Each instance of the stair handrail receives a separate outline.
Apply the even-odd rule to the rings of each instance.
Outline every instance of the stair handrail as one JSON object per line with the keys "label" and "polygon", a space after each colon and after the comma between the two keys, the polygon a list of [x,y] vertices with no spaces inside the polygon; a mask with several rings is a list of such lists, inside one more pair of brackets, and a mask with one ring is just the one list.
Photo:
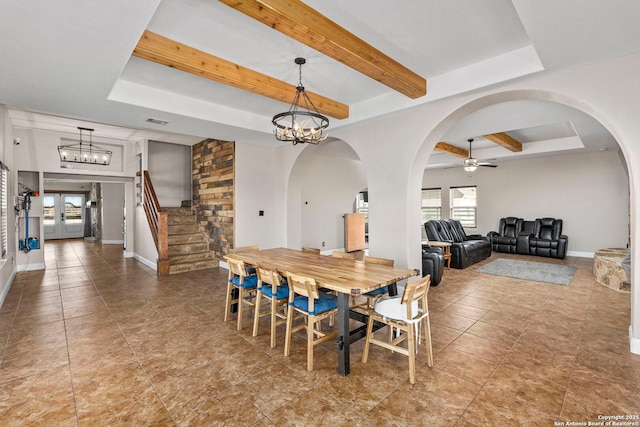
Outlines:
{"label": "stair handrail", "polygon": [[149,174],[145,169],[143,183],[143,206],[152,234],[158,253],[158,258],[157,262],[158,268],[158,274],[163,275],[168,274],[169,261],[168,250],[168,214],[161,209]]}

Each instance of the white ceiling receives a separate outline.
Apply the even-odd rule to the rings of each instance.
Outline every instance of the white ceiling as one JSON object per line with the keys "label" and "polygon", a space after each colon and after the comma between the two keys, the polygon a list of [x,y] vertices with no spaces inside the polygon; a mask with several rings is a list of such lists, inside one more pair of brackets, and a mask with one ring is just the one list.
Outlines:
{"label": "white ceiling", "polygon": [[[307,4],[428,80],[427,96],[413,100],[214,0],[139,0],[81,1],[67,0],[33,3],[20,0],[0,0],[0,102],[11,107],[10,115],[13,126],[73,131],[77,125],[96,128],[94,136],[121,139],[143,138],[187,144],[209,137],[271,145],[275,144],[270,123],[272,115],[289,107],[285,104],[130,56],[145,29],[295,85],[299,75],[293,58],[300,56],[308,58],[303,70],[303,82],[308,90],[350,105],[350,119],[330,121],[333,128],[523,76],[640,51],[640,3],[636,0],[605,2],[598,0],[404,0],[396,3],[384,0],[306,0]],[[517,155],[542,154],[551,146],[560,147],[560,153],[581,146],[591,150],[617,148],[614,140],[599,124],[575,110],[546,102],[518,101],[481,110],[462,121],[446,137],[445,141],[468,149],[466,139],[474,137],[474,157],[498,159],[513,154],[482,139],[481,134],[505,131],[523,143],[525,150]],[[429,162],[443,164],[460,161],[449,156],[434,154]],[[169,121],[166,126],[148,124],[148,117]]]}

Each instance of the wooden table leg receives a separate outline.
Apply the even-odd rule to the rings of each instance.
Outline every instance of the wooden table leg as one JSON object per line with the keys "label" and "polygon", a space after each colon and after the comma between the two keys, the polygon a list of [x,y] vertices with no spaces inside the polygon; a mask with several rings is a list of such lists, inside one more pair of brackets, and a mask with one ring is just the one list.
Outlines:
{"label": "wooden table leg", "polygon": [[338,335],[336,345],[338,349],[338,369],[340,374],[344,376],[348,375],[350,372],[350,359],[349,350],[350,342],[349,319],[349,313],[350,295],[345,293],[337,293],[338,305],[337,321]]}

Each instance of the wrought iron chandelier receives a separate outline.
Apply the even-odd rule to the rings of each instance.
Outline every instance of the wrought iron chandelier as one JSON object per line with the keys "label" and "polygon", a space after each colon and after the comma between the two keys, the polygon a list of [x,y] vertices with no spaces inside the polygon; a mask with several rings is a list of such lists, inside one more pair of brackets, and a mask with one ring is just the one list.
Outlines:
{"label": "wrought iron chandelier", "polygon": [[291,142],[295,145],[301,143],[317,144],[328,136],[322,132],[329,126],[329,119],[325,116],[319,113],[317,109],[305,91],[302,81],[302,65],[306,63],[305,58],[296,58],[295,62],[299,67],[299,82],[293,102],[288,111],[277,114],[273,117],[272,122],[275,127],[274,132],[276,139],[287,142]]}
{"label": "wrought iron chandelier", "polygon": [[[62,145],[58,146],[59,157],[61,162],[70,163],[80,163],[102,165],[109,165],[112,157],[112,151],[100,147],[92,144],[92,134],[95,129],[91,129],[82,127],[77,127],[80,134],[80,142],[77,144]],[[83,143],[82,136],[83,131],[89,132],[89,143]]]}

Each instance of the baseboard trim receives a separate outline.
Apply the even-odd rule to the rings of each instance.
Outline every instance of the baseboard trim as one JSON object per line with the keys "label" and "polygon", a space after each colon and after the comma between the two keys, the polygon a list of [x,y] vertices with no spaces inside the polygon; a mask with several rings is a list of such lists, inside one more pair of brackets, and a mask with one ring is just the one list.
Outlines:
{"label": "baseboard trim", "polygon": [[137,260],[143,264],[151,268],[155,271],[157,271],[157,266],[156,262],[151,261],[137,254],[134,255],[134,256],[136,260]]}
{"label": "baseboard trim", "polygon": [[124,241],[122,240],[102,240],[102,242],[100,243],[107,244],[119,244],[123,245],[124,243]]}
{"label": "baseboard trim", "polygon": [[16,275],[16,271],[13,271],[9,278],[7,282],[4,286],[4,290],[0,296],[0,307],[2,307],[6,297],[12,285]]}
{"label": "baseboard trim", "polygon": [[42,270],[46,268],[46,265],[43,263],[38,263],[36,264],[17,265],[16,270],[19,272],[37,270]]}
{"label": "baseboard trim", "polygon": [[590,258],[594,258],[594,253],[592,252],[585,252],[571,251],[567,251],[567,256],[575,257]]}
{"label": "baseboard trim", "polygon": [[630,325],[629,328],[630,348],[631,353],[632,353],[640,355],[640,339],[636,338],[633,337],[633,332],[632,325]]}

